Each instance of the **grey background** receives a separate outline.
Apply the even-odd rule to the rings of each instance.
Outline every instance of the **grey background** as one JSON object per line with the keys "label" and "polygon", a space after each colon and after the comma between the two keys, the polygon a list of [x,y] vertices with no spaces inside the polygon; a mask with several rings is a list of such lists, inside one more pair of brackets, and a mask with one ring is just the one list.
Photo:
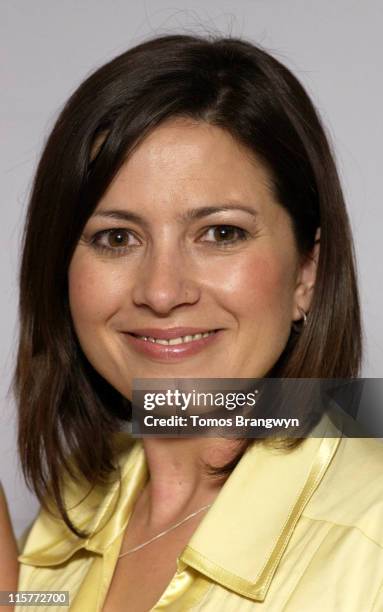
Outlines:
{"label": "grey background", "polygon": [[381,0],[227,0],[145,0],[141,3],[128,0],[0,0],[1,80],[0,113],[2,141],[0,152],[1,180],[1,256],[0,263],[2,286],[1,314],[0,401],[0,478],[7,494],[16,531],[19,535],[37,511],[37,504],[23,483],[18,466],[15,449],[15,408],[8,391],[14,360],[17,325],[17,272],[22,224],[33,175],[42,145],[61,106],[73,90],[90,71],[124,50],[150,36],[178,32],[212,32],[246,37],[261,44],[292,69],[309,91],[323,118],[333,141],[350,214],[356,243],[366,341],[364,376],[379,377],[383,376],[383,317],[381,231],[383,220],[381,192],[383,125],[380,112],[383,106],[382,68],[383,40],[382,36],[383,6]]}

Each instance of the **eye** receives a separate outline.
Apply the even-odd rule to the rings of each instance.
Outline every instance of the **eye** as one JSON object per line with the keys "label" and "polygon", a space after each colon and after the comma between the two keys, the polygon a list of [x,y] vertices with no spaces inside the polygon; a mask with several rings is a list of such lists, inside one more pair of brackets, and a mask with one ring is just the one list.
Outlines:
{"label": "eye", "polygon": [[112,254],[120,254],[135,246],[139,243],[137,239],[132,232],[125,229],[115,228],[116,229],[103,230],[96,233],[91,242],[92,246],[96,249],[102,252],[108,252]]}
{"label": "eye", "polygon": [[211,239],[201,241],[205,242],[214,243],[222,245],[228,245],[242,241],[248,239],[248,232],[236,226],[230,225],[216,225],[210,227],[204,234],[204,236],[210,236]]}

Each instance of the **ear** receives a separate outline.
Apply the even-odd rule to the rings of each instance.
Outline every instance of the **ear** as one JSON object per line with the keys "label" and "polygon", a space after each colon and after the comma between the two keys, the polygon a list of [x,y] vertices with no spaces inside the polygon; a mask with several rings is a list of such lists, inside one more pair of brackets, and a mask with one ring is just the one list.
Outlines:
{"label": "ear", "polygon": [[320,228],[318,228],[316,233],[314,246],[310,254],[304,258],[300,265],[298,272],[297,281],[294,297],[293,313],[292,320],[297,321],[302,319],[302,310],[306,313],[308,313],[310,309],[316,277],[320,248]]}

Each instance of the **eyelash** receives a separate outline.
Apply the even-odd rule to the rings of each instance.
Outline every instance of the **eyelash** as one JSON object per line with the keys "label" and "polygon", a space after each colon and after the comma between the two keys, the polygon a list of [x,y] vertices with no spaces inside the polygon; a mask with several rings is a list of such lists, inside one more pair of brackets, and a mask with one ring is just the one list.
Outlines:
{"label": "eyelash", "polygon": [[[127,235],[134,236],[132,231],[122,228],[112,228],[114,229],[103,230],[96,233],[90,241],[92,247],[102,254],[107,254],[113,256],[123,255],[137,246],[138,245],[127,245],[119,247],[113,247],[100,244],[98,241],[103,238],[114,233],[116,234],[121,233]],[[212,230],[215,230],[219,228],[224,228],[236,231],[238,237],[236,239],[222,242],[216,241],[202,241],[212,246],[218,246],[218,248],[227,248],[233,245],[246,240],[249,238],[249,233],[245,230],[236,226],[228,224],[216,224],[218,225],[209,226],[205,231],[203,235]]]}
{"label": "eyelash", "polygon": [[125,254],[133,249],[136,245],[123,246],[119,247],[114,247],[103,245],[98,242],[102,238],[112,234],[113,233],[117,234],[120,233],[130,236],[134,235],[131,231],[124,229],[116,228],[106,230],[98,231],[91,240],[91,246],[98,252],[103,255],[114,256],[120,256]]}

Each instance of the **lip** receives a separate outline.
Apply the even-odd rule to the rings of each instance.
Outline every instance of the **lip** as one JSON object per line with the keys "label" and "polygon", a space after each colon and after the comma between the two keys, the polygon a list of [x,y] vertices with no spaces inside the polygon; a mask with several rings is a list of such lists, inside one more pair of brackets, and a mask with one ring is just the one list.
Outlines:
{"label": "lip", "polygon": [[[139,353],[158,361],[175,361],[192,356],[202,351],[216,342],[221,335],[223,330],[219,329],[218,330],[195,328],[183,328],[179,327],[166,330],[161,330],[153,328],[138,329],[130,332],[124,332],[122,335],[129,346]],[[165,346],[148,341],[146,341],[131,334],[136,334],[144,336],[150,336],[161,339],[171,339],[176,337],[208,332],[209,331],[215,331],[215,333],[207,337],[196,340],[183,344]]]}
{"label": "lip", "polygon": [[214,331],[214,328],[181,327],[174,327],[166,329],[154,328],[141,328],[130,330],[129,329],[128,333],[147,337],[151,336],[157,339],[165,339],[170,340],[182,336],[193,335],[199,333],[204,333]]}

